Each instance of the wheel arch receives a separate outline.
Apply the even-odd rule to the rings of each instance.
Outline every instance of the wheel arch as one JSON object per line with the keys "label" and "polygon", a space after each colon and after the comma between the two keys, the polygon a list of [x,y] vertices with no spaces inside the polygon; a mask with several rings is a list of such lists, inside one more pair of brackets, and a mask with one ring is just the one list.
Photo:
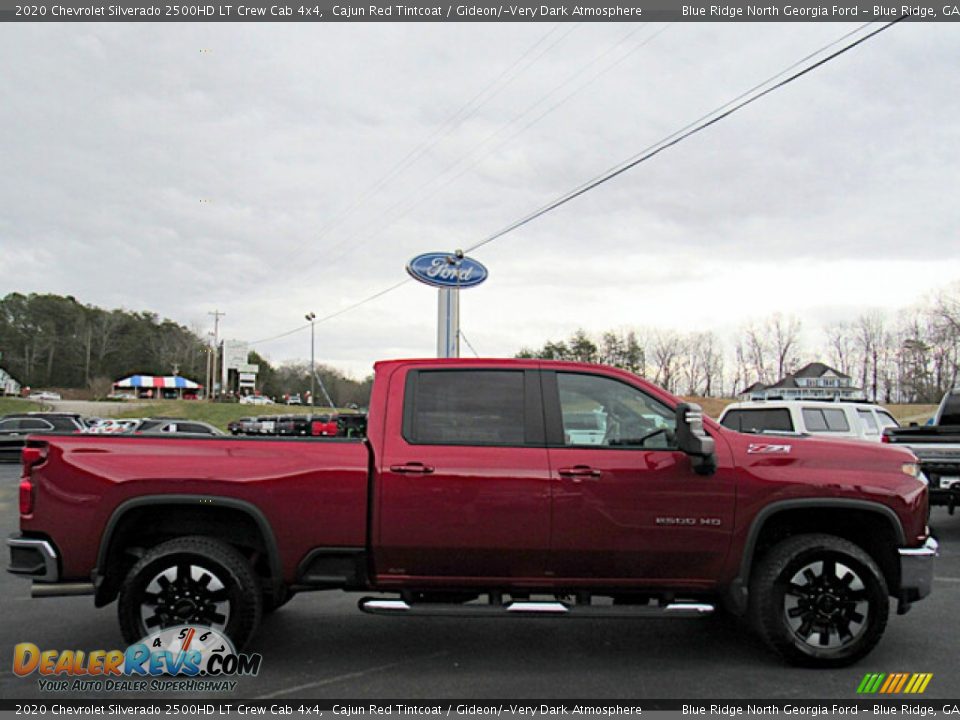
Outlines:
{"label": "wheel arch", "polygon": [[[137,523],[148,518],[149,545],[154,545],[168,538],[191,535],[206,535],[226,541],[230,544],[262,552],[261,574],[266,578],[266,589],[277,595],[282,591],[282,569],[279,552],[272,526],[262,510],[250,502],[233,498],[205,495],[174,494],[142,496],[124,501],[112,512],[102,535],[93,576],[95,587],[95,603],[98,608],[115,600],[127,568],[124,564],[124,553],[130,546],[125,540],[134,536],[143,526]],[[150,516],[165,507],[178,511],[177,519],[151,520]]]}
{"label": "wheel arch", "polygon": [[[778,538],[778,532],[816,532],[832,534],[857,544],[875,560],[883,572],[891,593],[894,594],[899,586],[899,566],[896,549],[906,544],[906,536],[900,519],[890,507],[877,502],[847,498],[808,498],[777,501],[762,508],[754,518],[748,531],[737,577],[733,581],[727,598],[729,609],[738,614],[745,614],[748,604],[748,589],[752,571],[760,557]],[[874,538],[868,535],[870,529],[880,529],[880,534]],[[842,517],[845,523],[837,522]]]}

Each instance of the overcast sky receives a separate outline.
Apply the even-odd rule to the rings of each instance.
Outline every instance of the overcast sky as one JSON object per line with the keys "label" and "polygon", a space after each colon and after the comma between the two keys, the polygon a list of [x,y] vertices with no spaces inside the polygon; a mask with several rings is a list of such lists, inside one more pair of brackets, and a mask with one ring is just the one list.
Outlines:
{"label": "overcast sky", "polygon": [[[0,25],[0,292],[54,292],[99,306],[149,310],[205,332],[213,326],[207,311],[223,310],[222,336],[253,341],[299,327],[307,310],[323,317],[404,279],[406,260],[420,252],[469,246],[660,139],[856,27],[838,24],[255,24],[11,24]],[[475,253],[491,272],[486,284],[462,293],[462,330],[482,356],[498,356],[567,336],[579,326],[592,332],[634,326],[716,331],[727,338],[743,321],[778,311],[799,316],[811,347],[823,322],[852,318],[867,308],[901,308],[960,278],[958,172],[960,160],[960,26],[901,23],[827,65],[599,188]],[[317,327],[317,359],[362,376],[378,358],[434,354],[437,291],[414,282]],[[309,330],[254,347],[272,361],[309,357]]]}

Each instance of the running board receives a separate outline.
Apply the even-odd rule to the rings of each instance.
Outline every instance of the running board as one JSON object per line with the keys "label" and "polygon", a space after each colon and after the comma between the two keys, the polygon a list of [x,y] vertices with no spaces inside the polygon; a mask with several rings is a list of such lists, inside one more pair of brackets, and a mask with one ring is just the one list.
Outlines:
{"label": "running board", "polygon": [[609,606],[568,604],[560,602],[515,601],[500,605],[489,604],[408,603],[401,599],[363,598],[358,603],[360,610],[369,614],[401,616],[531,616],[600,618],[598,617],[627,618],[702,617],[712,614],[715,608],[712,604],[675,602],[664,606],[638,605],[613,605]]}

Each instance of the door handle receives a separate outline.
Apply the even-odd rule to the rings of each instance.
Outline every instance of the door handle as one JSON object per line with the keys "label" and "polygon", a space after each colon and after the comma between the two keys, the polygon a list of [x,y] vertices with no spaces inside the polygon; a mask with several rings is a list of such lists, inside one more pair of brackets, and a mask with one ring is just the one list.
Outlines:
{"label": "door handle", "polygon": [[390,471],[392,472],[404,474],[426,474],[433,473],[435,469],[434,467],[418,462],[409,462],[402,465],[390,465]]}
{"label": "door handle", "polygon": [[561,476],[577,478],[588,478],[599,479],[602,475],[602,471],[593,468],[585,465],[577,465],[577,466],[561,468],[557,471]]}

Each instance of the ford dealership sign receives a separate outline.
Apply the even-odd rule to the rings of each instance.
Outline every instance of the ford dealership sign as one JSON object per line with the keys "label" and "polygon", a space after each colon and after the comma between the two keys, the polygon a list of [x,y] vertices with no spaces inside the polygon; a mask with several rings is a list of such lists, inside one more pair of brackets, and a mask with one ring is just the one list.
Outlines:
{"label": "ford dealership sign", "polygon": [[406,269],[411,276],[420,282],[440,288],[466,288],[478,285],[487,279],[488,273],[486,267],[476,260],[466,257],[458,257],[453,254],[445,252],[432,252],[419,255],[409,262]]}

